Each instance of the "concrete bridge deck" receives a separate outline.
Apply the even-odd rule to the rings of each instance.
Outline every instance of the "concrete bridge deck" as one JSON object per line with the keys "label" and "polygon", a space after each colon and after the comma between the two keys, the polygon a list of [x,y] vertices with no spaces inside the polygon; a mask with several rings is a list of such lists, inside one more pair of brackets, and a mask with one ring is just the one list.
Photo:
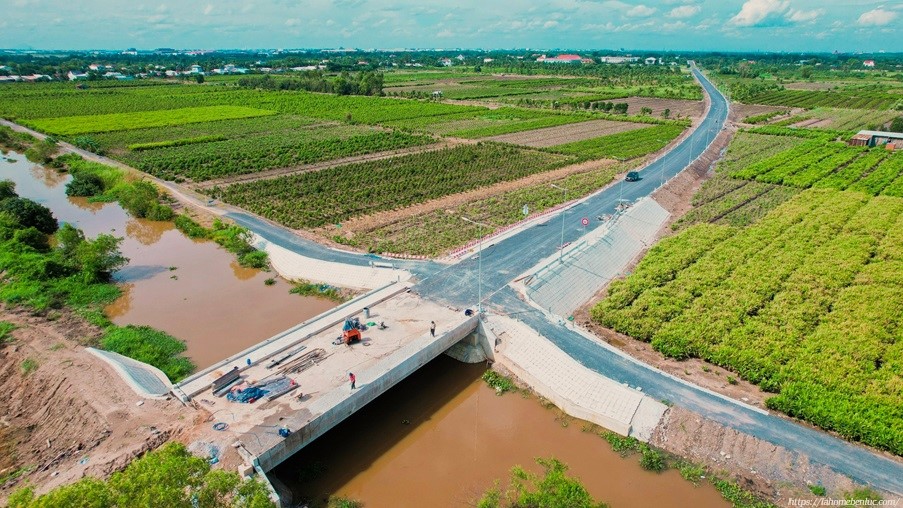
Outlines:
{"label": "concrete bridge deck", "polygon": [[[199,376],[182,386],[193,400],[212,413],[214,423],[225,423],[224,437],[241,443],[247,460],[264,471],[268,471],[419,368],[473,332],[477,326],[477,318],[424,299],[402,289],[383,301],[369,304],[371,318],[367,318],[360,312],[352,314],[363,322],[385,322],[387,329],[370,328],[362,333],[363,342],[349,346],[333,343],[341,334],[342,322],[326,326],[336,315],[351,316],[347,308],[309,325],[320,329],[311,335],[308,326],[299,327],[282,338],[272,341],[266,351],[283,351],[268,356],[258,355],[249,367],[237,358]],[[283,373],[299,385],[294,390],[273,400],[262,399],[251,403],[234,402],[214,395],[211,386],[212,381],[240,364],[243,381],[251,384],[281,376],[281,370],[293,360],[314,352],[320,357],[304,371]],[[293,357],[269,369],[271,360],[294,352]],[[350,390],[349,372],[356,374],[358,389]],[[436,337],[429,335],[430,321],[437,322]],[[279,435],[279,429],[284,426],[292,431],[287,438]],[[353,308],[358,309],[367,304],[358,302]]]}

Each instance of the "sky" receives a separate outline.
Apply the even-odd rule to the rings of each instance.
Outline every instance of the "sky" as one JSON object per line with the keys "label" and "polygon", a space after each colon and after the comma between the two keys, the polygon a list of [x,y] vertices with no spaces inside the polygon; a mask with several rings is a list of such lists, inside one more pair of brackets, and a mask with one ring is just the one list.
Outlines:
{"label": "sky", "polygon": [[0,48],[61,49],[110,49],[171,47],[185,49],[299,48],[486,48],[685,50],[824,52],[903,51],[903,1],[835,0],[645,0],[641,3],[606,0],[237,0],[0,0]]}

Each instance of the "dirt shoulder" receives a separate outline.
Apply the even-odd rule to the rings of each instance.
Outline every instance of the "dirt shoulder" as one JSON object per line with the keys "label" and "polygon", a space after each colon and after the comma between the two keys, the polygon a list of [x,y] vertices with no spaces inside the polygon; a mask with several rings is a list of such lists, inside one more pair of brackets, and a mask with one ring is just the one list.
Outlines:
{"label": "dirt shoulder", "polygon": [[835,472],[828,467],[812,463],[807,456],[796,453],[707,419],[695,413],[675,406],[668,409],[661,424],[656,429],[650,442],[654,446],[698,464],[703,464],[716,474],[730,477],[745,489],[758,493],[779,506],[787,506],[789,498],[804,499],[816,499],[807,485],[820,485],[825,487],[830,497],[836,498],[859,487],[852,480]]}
{"label": "dirt shoulder", "polygon": [[176,400],[143,399],[127,386],[110,366],[87,352],[83,346],[100,336],[101,330],[68,311],[52,312],[45,317],[37,316],[22,310],[0,307],[0,319],[17,325],[10,342],[0,347],[0,390],[4,395],[0,411],[0,447],[6,452],[0,460],[0,475],[8,479],[0,488],[0,503],[14,490],[26,484],[32,485],[40,493],[87,476],[104,477],[125,467],[133,458],[170,440],[179,438],[206,417],[205,412],[185,407]]}

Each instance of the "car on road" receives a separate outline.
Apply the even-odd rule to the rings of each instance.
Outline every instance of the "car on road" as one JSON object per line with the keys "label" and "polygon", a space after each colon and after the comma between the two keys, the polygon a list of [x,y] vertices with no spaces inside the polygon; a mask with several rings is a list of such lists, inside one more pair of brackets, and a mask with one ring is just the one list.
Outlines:
{"label": "car on road", "polygon": [[641,178],[639,173],[635,171],[630,171],[632,172],[628,172],[625,178],[625,181],[630,182],[632,182],[639,181]]}

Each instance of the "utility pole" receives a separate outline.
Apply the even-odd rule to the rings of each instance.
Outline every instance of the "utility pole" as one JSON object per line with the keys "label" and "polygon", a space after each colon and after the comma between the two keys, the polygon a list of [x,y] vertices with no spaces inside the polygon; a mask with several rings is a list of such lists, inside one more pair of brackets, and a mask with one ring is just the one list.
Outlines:
{"label": "utility pole", "polygon": [[461,218],[466,222],[474,224],[478,226],[480,239],[479,241],[478,256],[478,314],[482,315],[482,251],[483,235],[482,230],[483,226],[489,227],[489,226],[462,216]]}
{"label": "utility pole", "polygon": [[[562,217],[561,230],[561,241],[559,249],[559,259],[560,263],[563,263],[564,235],[565,218],[565,214],[566,208],[563,207],[561,213]],[[554,184],[550,184],[552,187],[563,191],[564,195],[564,203],[568,202],[566,197],[568,189],[559,186]]]}

